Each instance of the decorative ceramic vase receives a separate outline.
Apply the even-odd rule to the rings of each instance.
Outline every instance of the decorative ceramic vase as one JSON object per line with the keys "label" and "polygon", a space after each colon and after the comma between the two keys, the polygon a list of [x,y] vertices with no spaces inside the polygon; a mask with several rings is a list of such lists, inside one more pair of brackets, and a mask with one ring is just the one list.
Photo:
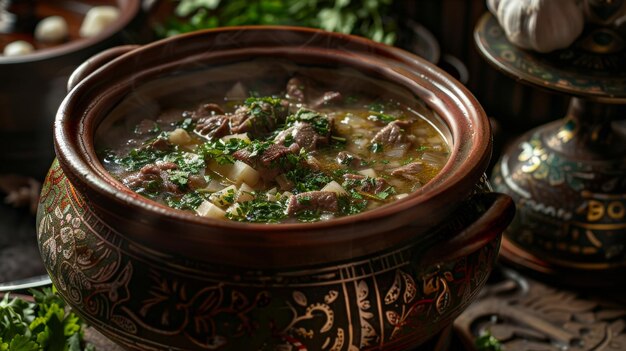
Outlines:
{"label": "decorative ceramic vase", "polygon": [[626,70],[623,65],[626,54],[618,34],[605,28],[589,28],[572,48],[545,55],[521,50],[508,42],[496,19],[487,14],[477,26],[476,40],[481,52],[490,63],[520,81],[572,96],[568,113],[565,118],[530,131],[515,141],[503,156],[493,172],[494,188],[515,198],[518,210],[515,220],[506,232],[503,253],[504,258],[510,262],[533,271],[550,275],[563,282],[580,285],[609,285],[617,283],[613,277],[624,275],[626,267],[626,134],[616,121],[626,118]]}
{"label": "decorative ceramic vase", "polygon": [[[321,350],[403,350],[418,346],[446,327],[475,297],[488,276],[498,253],[500,235],[513,217],[513,203],[507,196],[489,192],[484,175],[491,149],[488,121],[479,105],[467,90],[433,65],[403,51],[355,37],[301,28],[275,27],[243,27],[192,33],[144,46],[111,49],[87,61],[70,79],[71,90],[60,109],[55,126],[55,143],[58,161],[53,164],[42,191],[38,216],[38,240],[44,262],[60,295],[91,325],[126,348],[138,350],[168,349],[265,350],[298,349]],[[450,159],[440,174],[407,198],[365,213],[324,222],[301,224],[250,224],[203,218],[168,208],[130,191],[106,172],[95,154],[94,137],[99,126],[110,118],[110,109],[136,90],[160,96],[161,89],[190,89],[201,82],[203,70],[215,69],[242,78],[236,62],[264,59],[259,79],[270,73],[272,82],[286,79],[270,62],[288,59],[295,71],[322,65],[337,83],[346,77],[358,87],[369,87],[373,76],[406,92],[406,104],[424,104],[434,111],[431,122],[440,127],[451,148]],[[162,78],[173,78],[180,84],[152,84]],[[337,68],[367,73],[367,79]]]}

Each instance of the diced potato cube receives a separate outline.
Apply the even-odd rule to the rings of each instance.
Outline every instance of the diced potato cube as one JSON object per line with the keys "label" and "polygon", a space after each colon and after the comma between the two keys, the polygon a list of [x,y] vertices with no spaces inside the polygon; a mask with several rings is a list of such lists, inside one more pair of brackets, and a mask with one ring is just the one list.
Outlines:
{"label": "diced potato cube", "polygon": [[240,139],[244,141],[245,142],[250,143],[251,141],[247,133],[243,133],[241,134],[234,134],[225,136],[221,138],[224,142],[226,142],[231,139]]}
{"label": "diced potato cube", "polygon": [[230,173],[227,177],[232,180],[237,184],[240,184],[244,182],[252,186],[256,185],[258,183],[260,176],[259,172],[247,164],[238,160],[233,164],[233,168]]}
{"label": "diced potato cube", "polygon": [[216,205],[220,206],[224,206],[229,205],[235,202],[237,191],[237,187],[234,185],[232,185],[214,193],[209,196],[209,200]]}
{"label": "diced potato cube", "polygon": [[275,187],[267,191],[268,194],[276,194],[277,192],[277,188]]}
{"label": "diced potato cube", "polygon": [[286,191],[282,193],[281,193],[278,198],[280,200],[285,199],[283,198],[288,198],[294,195],[292,194],[294,193],[288,192],[290,191]]}
{"label": "diced potato cube", "polygon": [[254,199],[254,194],[253,196],[254,189],[244,182],[240,187],[237,197],[237,202],[240,203],[244,202],[251,201]]}
{"label": "diced potato cube", "polygon": [[332,192],[336,193],[339,196],[346,196],[349,194],[348,193],[340,184],[335,181],[331,181],[322,188],[321,191]]}
{"label": "diced potato cube", "polygon": [[200,205],[196,210],[196,213],[201,216],[210,218],[221,219],[225,218],[226,212],[217,206],[210,202],[205,200]]}
{"label": "diced potato cube", "polygon": [[267,201],[273,202],[278,200],[277,199],[277,198],[275,194],[266,193],[266,197]]}
{"label": "diced potato cube", "polygon": [[358,171],[358,173],[367,177],[376,178],[377,176],[377,174],[375,170],[371,168],[367,168],[369,169],[366,169]]}
{"label": "diced potato cube", "polygon": [[190,135],[189,135],[187,131],[181,128],[178,128],[173,131],[169,133],[168,139],[172,144],[179,145],[186,145],[191,143],[192,139]]}

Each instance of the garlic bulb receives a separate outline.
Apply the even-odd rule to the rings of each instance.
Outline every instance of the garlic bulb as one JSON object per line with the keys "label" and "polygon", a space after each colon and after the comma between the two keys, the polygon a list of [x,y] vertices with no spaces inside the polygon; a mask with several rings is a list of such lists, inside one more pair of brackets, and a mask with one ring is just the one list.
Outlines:
{"label": "garlic bulb", "polygon": [[544,53],[570,46],[582,32],[584,27],[584,13],[577,0],[487,0],[488,9],[495,15],[510,41],[520,47]]}

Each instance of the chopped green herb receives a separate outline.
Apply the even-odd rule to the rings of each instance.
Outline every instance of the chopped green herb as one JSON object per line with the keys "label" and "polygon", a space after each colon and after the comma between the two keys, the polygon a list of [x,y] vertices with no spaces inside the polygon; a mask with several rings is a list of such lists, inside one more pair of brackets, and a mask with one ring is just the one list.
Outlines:
{"label": "chopped green herb", "polygon": [[260,197],[250,201],[240,203],[236,214],[227,213],[226,217],[232,220],[243,222],[268,223],[277,223],[286,218],[287,218],[285,201],[267,201]]}
{"label": "chopped green herb", "polygon": [[217,163],[222,165],[235,163],[235,160],[232,154],[237,151],[246,148],[249,144],[248,142],[238,138],[232,138],[225,142],[221,139],[209,141],[199,146],[196,152],[205,159],[214,159]]}
{"label": "chopped green herb", "polygon": [[423,146],[425,145],[418,147],[416,150],[416,151],[421,152],[429,150],[431,148],[428,146]]}
{"label": "chopped green herb", "polygon": [[157,150],[153,148],[149,147],[141,147],[143,148],[134,149],[129,152],[127,156],[120,158],[116,158],[115,162],[123,166],[125,170],[130,171],[135,171],[140,169],[144,166],[155,162],[167,154],[166,151]]}
{"label": "chopped green herb", "polygon": [[329,118],[326,115],[319,112],[303,108],[300,108],[296,113],[287,117],[287,126],[292,126],[297,121],[310,123],[317,134],[322,135],[329,135],[331,126]]}
{"label": "chopped green herb", "polygon": [[372,143],[370,146],[370,150],[375,153],[379,153],[383,151],[383,144],[381,143]]}
{"label": "chopped green herb", "polygon": [[171,196],[166,199],[167,205],[171,207],[176,209],[185,210],[195,210],[206,198],[202,193],[195,191],[187,193],[180,197]]}
{"label": "chopped green herb", "polygon": [[175,163],[180,171],[187,172],[191,174],[197,174],[201,172],[205,167],[205,160],[197,154],[189,152],[176,151],[169,154],[162,159],[167,162],[171,162]]}
{"label": "chopped green herb", "polygon": [[188,178],[189,178],[190,173],[185,171],[179,170],[172,170],[168,172],[169,174],[168,179],[173,183],[177,185],[181,188],[186,188],[189,180]]}

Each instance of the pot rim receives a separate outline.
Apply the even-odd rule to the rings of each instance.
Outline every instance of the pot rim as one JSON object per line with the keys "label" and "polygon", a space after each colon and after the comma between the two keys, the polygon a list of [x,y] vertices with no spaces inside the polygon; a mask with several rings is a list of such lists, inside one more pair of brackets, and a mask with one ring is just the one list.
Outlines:
{"label": "pot rim", "polygon": [[[74,87],[61,104],[54,126],[55,147],[61,166],[71,183],[91,199],[96,199],[91,205],[118,218],[125,217],[124,208],[129,206],[142,214],[140,221],[156,220],[165,226],[147,235],[138,235],[143,242],[159,242],[166,247],[189,240],[186,247],[208,242],[222,244],[223,240],[238,241],[248,238],[253,246],[290,248],[296,243],[300,248],[359,241],[380,234],[381,230],[367,224],[376,221],[384,222],[390,231],[413,221],[417,210],[429,203],[435,212],[450,213],[471,193],[486,169],[491,153],[490,127],[485,112],[467,88],[443,71],[425,60],[399,49],[358,37],[308,28],[279,26],[244,26],[213,29],[185,34],[161,40],[135,49],[113,60],[97,70]],[[96,157],[92,139],[98,126],[94,124],[94,116],[80,106],[81,99],[93,92],[125,64],[160,50],[179,44],[188,49],[192,41],[198,43],[202,37],[237,34],[269,34],[291,33],[306,37],[320,36],[325,39],[354,44],[368,50],[359,54],[360,59],[371,59],[382,65],[382,59],[394,60],[406,67],[400,69],[421,93],[419,97],[445,121],[453,138],[450,158],[440,173],[423,187],[405,198],[363,213],[314,223],[270,224],[243,223],[205,218],[157,204],[125,187],[109,175]],[[370,247],[369,251],[345,253],[350,256],[390,247],[416,235],[420,230],[417,224],[410,234],[404,233]],[[171,237],[165,228],[180,228],[181,223],[188,229]],[[455,121],[447,109],[456,107],[463,116]],[[320,235],[330,229],[343,235]],[[213,239],[209,228],[219,231]],[[136,236],[130,229],[123,235]],[[433,226],[437,222],[428,224],[422,231]],[[200,236],[194,230],[205,230]],[[459,201],[449,201],[457,196]]]}
{"label": "pot rim", "polygon": [[38,50],[32,53],[25,55],[7,57],[0,55],[0,65],[11,64],[19,64],[37,62],[51,59],[89,48],[114,36],[120,31],[124,29],[136,16],[139,12],[141,7],[140,0],[115,0],[120,11],[120,17],[116,20],[102,32],[95,36],[86,38],[82,38],[49,48]]}

